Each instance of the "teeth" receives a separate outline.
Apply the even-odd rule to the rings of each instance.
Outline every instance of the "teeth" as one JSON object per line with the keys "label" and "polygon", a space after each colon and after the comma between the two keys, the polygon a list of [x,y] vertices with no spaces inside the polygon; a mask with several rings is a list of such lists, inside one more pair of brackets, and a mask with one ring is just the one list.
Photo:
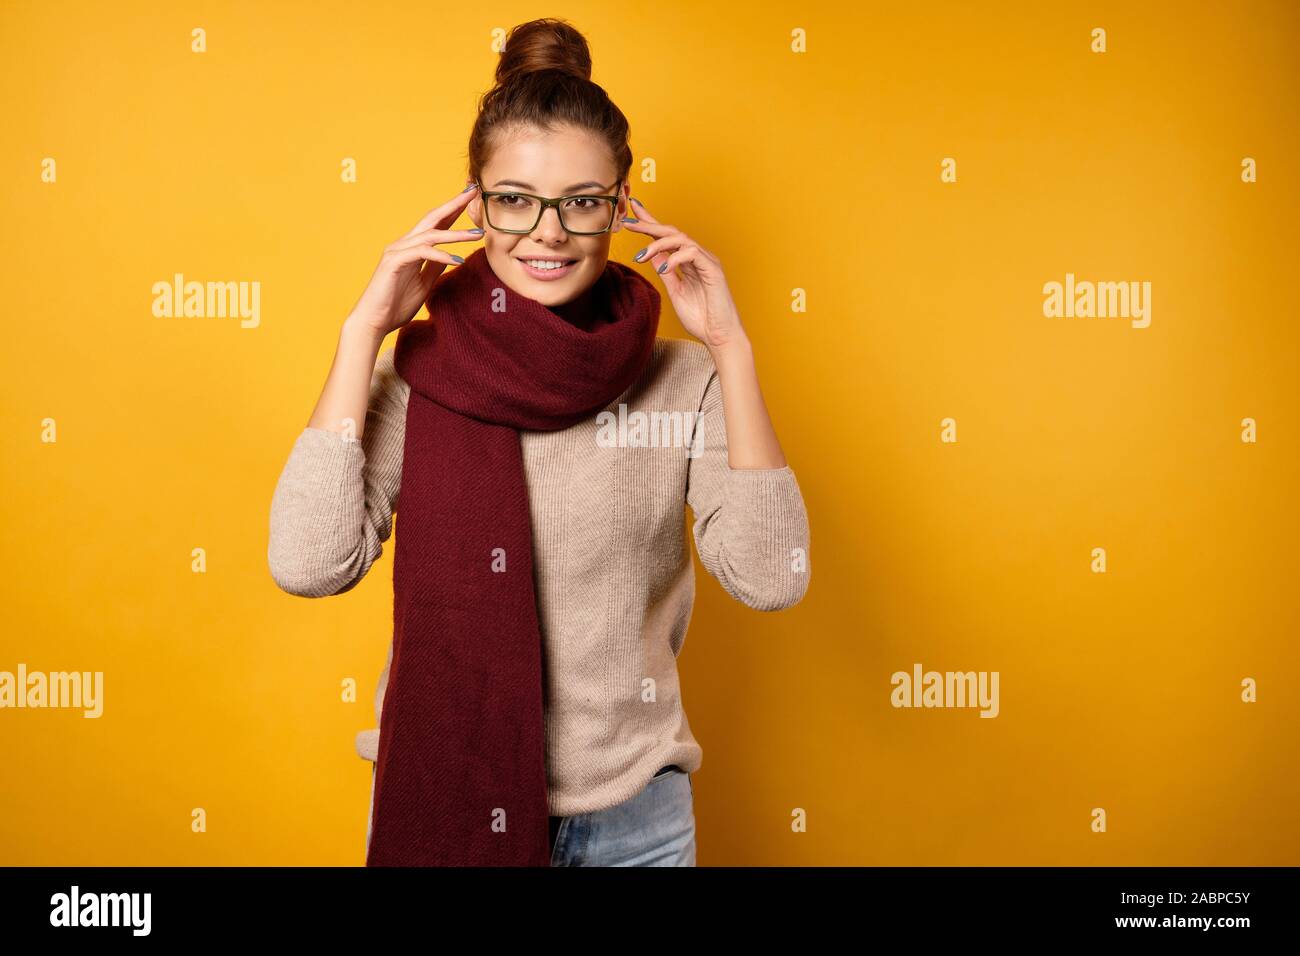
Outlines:
{"label": "teeth", "polygon": [[563,268],[568,262],[544,260],[521,260],[529,265],[540,270],[551,270]]}

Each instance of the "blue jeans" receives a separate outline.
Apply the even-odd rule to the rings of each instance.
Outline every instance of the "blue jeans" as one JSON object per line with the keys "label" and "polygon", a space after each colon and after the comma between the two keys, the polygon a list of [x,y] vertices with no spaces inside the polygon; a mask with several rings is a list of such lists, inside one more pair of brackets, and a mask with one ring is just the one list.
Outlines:
{"label": "blue jeans", "polygon": [[554,845],[551,866],[696,866],[695,820],[693,810],[693,785],[689,773],[675,768],[652,778],[641,792],[620,804],[603,810],[561,818]]}
{"label": "blue jeans", "polygon": [[[688,772],[672,769],[651,778],[642,791],[622,803],[604,810],[561,817],[553,848],[551,866],[696,866],[695,820],[693,810],[693,783]],[[371,812],[373,816],[373,781],[375,770],[372,766]],[[368,850],[372,828],[368,822],[366,840]]]}

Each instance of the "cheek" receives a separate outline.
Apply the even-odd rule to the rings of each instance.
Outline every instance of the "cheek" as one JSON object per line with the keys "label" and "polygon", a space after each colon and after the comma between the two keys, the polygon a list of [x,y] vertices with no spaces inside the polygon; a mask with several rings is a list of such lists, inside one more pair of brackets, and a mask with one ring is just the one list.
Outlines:
{"label": "cheek", "polygon": [[591,274],[599,274],[604,270],[608,259],[608,252],[604,248],[595,250],[584,252],[584,269]]}
{"label": "cheek", "polygon": [[608,257],[609,244],[597,242],[588,247],[580,247],[579,252],[583,259],[585,264],[595,264],[603,268],[604,262]]}

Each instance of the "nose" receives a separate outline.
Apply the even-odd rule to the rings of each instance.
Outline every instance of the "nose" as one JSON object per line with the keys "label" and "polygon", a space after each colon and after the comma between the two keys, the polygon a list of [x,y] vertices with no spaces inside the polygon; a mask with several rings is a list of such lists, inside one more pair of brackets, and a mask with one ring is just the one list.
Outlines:
{"label": "nose", "polygon": [[532,236],[539,241],[550,243],[564,239],[567,235],[560,221],[558,208],[553,206],[544,209]]}

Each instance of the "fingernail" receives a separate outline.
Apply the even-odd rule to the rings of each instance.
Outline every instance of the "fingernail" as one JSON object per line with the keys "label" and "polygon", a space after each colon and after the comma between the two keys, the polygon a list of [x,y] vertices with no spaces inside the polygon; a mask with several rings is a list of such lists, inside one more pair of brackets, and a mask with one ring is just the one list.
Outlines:
{"label": "fingernail", "polygon": [[643,248],[634,255],[634,261],[641,261],[647,250],[646,248]]}
{"label": "fingernail", "polygon": [[458,264],[463,264],[464,260],[463,258],[457,255],[452,255],[451,258]]}
{"label": "fingernail", "polygon": [[630,217],[623,217],[621,221],[627,223],[636,223],[638,220],[634,218]]}
{"label": "fingernail", "polygon": [[475,183],[471,183],[465,187],[461,192],[464,193],[469,191],[475,188]]}
{"label": "fingernail", "polygon": [[656,271],[660,274],[664,273],[668,267],[668,262],[664,262]]}
{"label": "fingernail", "polygon": [[637,197],[631,197],[631,201],[637,205],[643,207],[643,205]]}
{"label": "fingernail", "polygon": [[483,235],[485,231],[481,228],[474,228],[467,231],[479,235]]}

